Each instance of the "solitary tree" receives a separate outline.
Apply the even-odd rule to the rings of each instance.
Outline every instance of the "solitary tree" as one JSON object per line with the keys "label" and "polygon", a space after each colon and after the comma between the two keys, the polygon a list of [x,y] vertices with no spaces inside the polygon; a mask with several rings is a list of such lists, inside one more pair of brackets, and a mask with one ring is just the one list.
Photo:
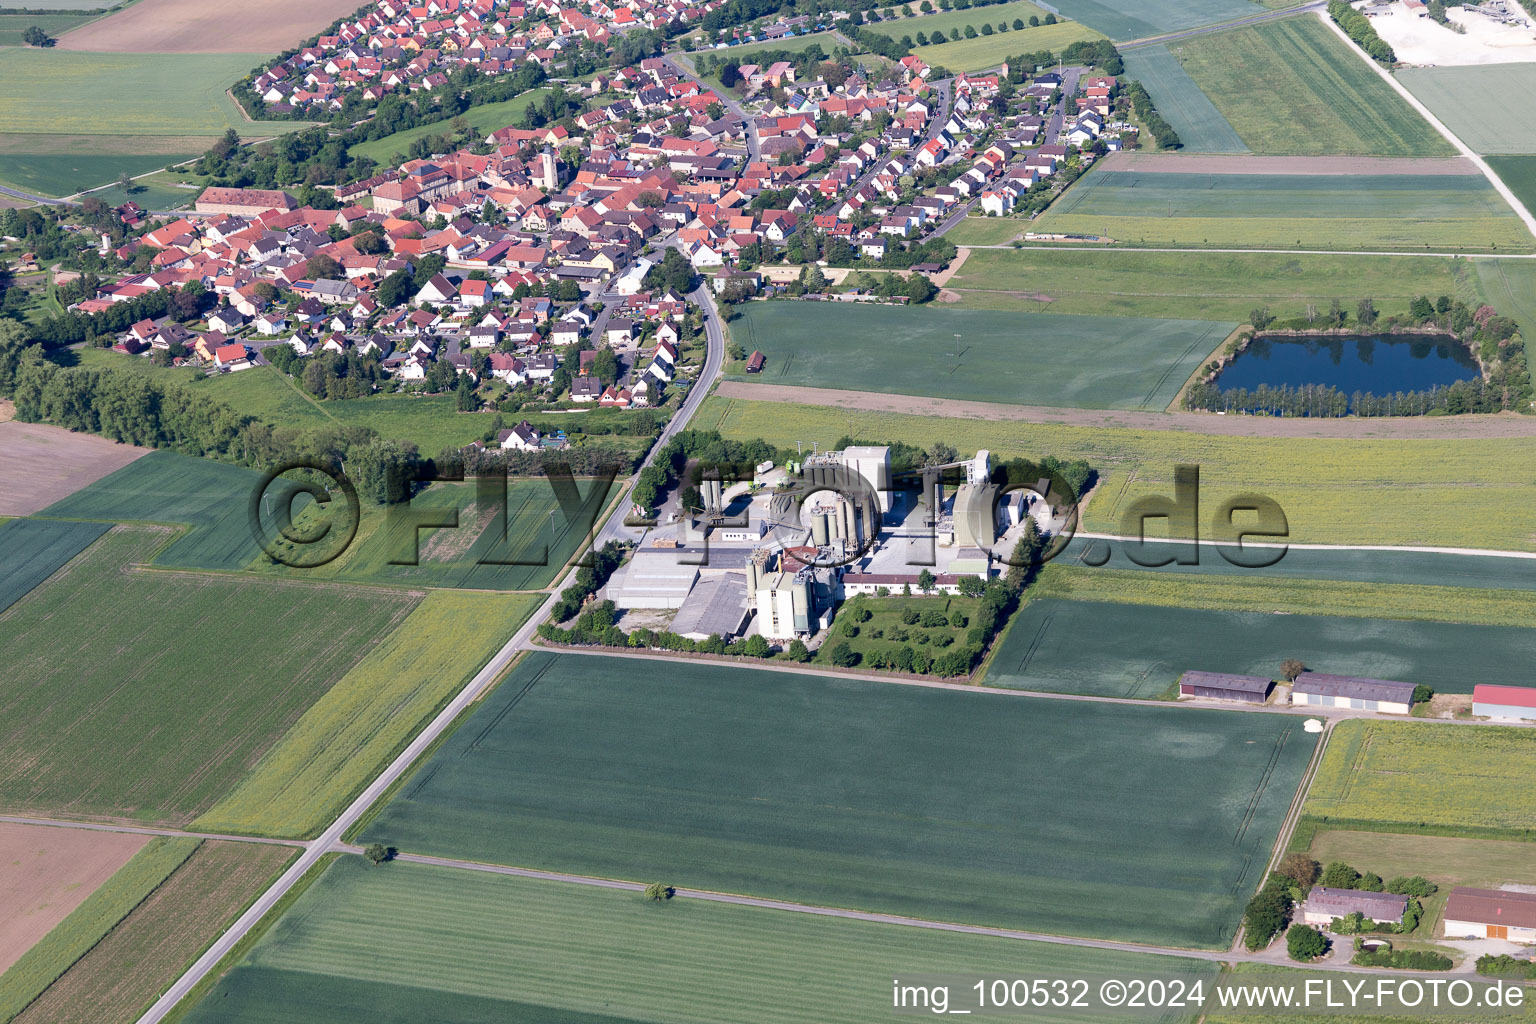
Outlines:
{"label": "solitary tree", "polygon": [[1280,873],[1295,882],[1303,894],[1316,882],[1320,872],[1320,865],[1312,858],[1301,852],[1293,852],[1285,857],[1281,862],[1278,869]]}
{"label": "solitary tree", "polygon": [[647,900],[655,902],[661,902],[671,899],[675,893],[674,887],[662,882],[653,882],[646,886],[644,893]]}
{"label": "solitary tree", "polygon": [[1281,667],[1281,673],[1283,678],[1288,682],[1294,682],[1299,675],[1306,670],[1305,664],[1298,659],[1292,658],[1288,658],[1283,661]]}
{"label": "solitary tree", "polygon": [[41,48],[51,46],[54,42],[43,29],[35,25],[27,28],[23,33],[23,42],[28,46]]}
{"label": "solitary tree", "polygon": [[134,187],[132,178],[127,171],[123,171],[119,176],[117,183],[117,187],[126,194],[132,191]]}
{"label": "solitary tree", "polygon": [[373,864],[379,865],[391,859],[393,855],[393,849],[385,846],[384,844],[375,842],[365,849],[364,854]]}
{"label": "solitary tree", "polygon": [[932,572],[925,568],[920,571],[918,578],[918,586],[922,593],[927,594],[933,590],[936,584],[936,580]]}
{"label": "solitary tree", "polygon": [[1287,951],[1290,958],[1300,962],[1311,962],[1327,952],[1328,942],[1321,932],[1314,928],[1303,924],[1295,924],[1287,931]]}

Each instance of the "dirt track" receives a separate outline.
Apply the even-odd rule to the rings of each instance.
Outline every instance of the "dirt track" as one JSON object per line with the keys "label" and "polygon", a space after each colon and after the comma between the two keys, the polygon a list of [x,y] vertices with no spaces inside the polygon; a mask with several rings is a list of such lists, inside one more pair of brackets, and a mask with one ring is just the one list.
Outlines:
{"label": "dirt track", "polygon": [[1462,157],[1438,158],[1391,158],[1334,156],[1308,157],[1159,153],[1143,153],[1136,151],[1123,151],[1106,156],[1101,164],[1108,170],[1177,173],[1298,175],[1318,176],[1385,175],[1477,175],[1481,173],[1475,164]]}
{"label": "dirt track", "polygon": [[118,833],[87,832],[53,827],[0,823],[0,974],[10,966],[148,842],[147,836]]}
{"label": "dirt track", "polygon": [[[277,53],[293,46],[357,9],[357,0],[141,0],[129,8],[61,35],[56,44],[59,50],[137,53]],[[174,74],[174,66],[167,66],[168,73]]]}
{"label": "dirt track", "polygon": [[1199,413],[1168,413],[1035,407],[736,381],[721,381],[716,391],[721,397],[824,406],[925,416],[1167,431],[1224,436],[1401,439],[1477,439],[1536,436],[1536,418],[1512,414],[1439,417],[1349,418],[1329,419],[1277,418]]}
{"label": "dirt track", "polygon": [[56,427],[13,421],[0,422],[0,515],[21,516],[34,514],[79,489],[147,454],[150,450],[121,444],[94,435],[75,433]]}

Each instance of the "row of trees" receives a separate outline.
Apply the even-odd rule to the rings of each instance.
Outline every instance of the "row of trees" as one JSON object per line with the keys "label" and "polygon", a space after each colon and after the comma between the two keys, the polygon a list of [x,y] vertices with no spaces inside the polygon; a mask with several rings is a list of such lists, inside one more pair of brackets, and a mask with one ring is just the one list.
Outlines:
{"label": "row of trees", "polygon": [[[962,39],[974,39],[980,36],[989,36],[1014,30],[1026,29],[1026,21],[1016,17],[1011,23],[1004,21],[997,22],[994,30],[993,23],[983,23],[979,31],[972,23],[953,30],[948,38],[942,29],[935,28],[931,34],[920,31],[916,34],[915,41],[917,46],[935,45]],[[1036,15],[1031,15],[1028,20],[1027,27],[1036,27],[1042,24],[1042,19]],[[1057,20],[1055,14],[1046,14],[1043,23],[1047,25],[1055,24]],[[902,41],[910,46],[911,36],[903,36]]]}
{"label": "row of trees", "polygon": [[1139,81],[1131,80],[1126,83],[1126,94],[1130,101],[1138,118],[1152,136],[1160,149],[1181,149],[1182,143],[1176,131],[1158,112],[1151,97]]}
{"label": "row of trees", "polygon": [[1338,417],[1350,415],[1369,417],[1400,416],[1420,416],[1435,413],[1453,414],[1498,412],[1510,408],[1507,399],[1508,389],[1496,381],[1479,378],[1423,390],[1377,394],[1357,390],[1347,393],[1331,385],[1261,385],[1251,390],[1244,388],[1221,388],[1216,381],[1200,381],[1190,387],[1183,404],[1189,409],[1286,417]]}
{"label": "row of trees", "polygon": [[1385,66],[1390,66],[1396,62],[1396,56],[1390,45],[1380,38],[1370,20],[1356,10],[1345,0],[1329,0],[1328,11],[1331,18],[1343,29],[1345,33],[1373,59]]}

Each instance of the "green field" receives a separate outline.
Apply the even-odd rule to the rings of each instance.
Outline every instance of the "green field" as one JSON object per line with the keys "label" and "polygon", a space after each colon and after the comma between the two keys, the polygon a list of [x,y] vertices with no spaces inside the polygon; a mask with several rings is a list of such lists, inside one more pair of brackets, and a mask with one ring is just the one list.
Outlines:
{"label": "green field", "polygon": [[1536,732],[1522,728],[1357,720],[1338,723],[1304,804],[1303,814],[1337,829],[1363,822],[1369,831],[1423,832],[1486,838],[1536,836],[1536,791],[1528,784],[1536,770]]}
{"label": "green field", "polygon": [[525,660],[366,829],[363,836],[404,850],[617,878],[666,880],[677,885],[956,921],[1188,946],[1224,946],[1234,931],[1238,908],[1256,882],[1312,744],[1295,723],[1269,716],[1035,700],[704,665],[670,664],[658,672],[641,662],[536,653]]}
{"label": "green field", "polygon": [[1456,151],[1378,75],[1364,56],[1354,52],[1314,15],[1307,15],[1180,40],[1167,47],[1251,151],[1262,154],[1303,155],[1453,156]]}
{"label": "green field", "polygon": [[955,244],[961,246],[997,245],[1009,242],[1016,238],[1027,226],[1025,221],[1009,217],[968,216],[943,236]]}
{"label": "green field", "polygon": [[538,596],[473,594],[434,591],[388,636],[310,708],[237,787],[193,823],[197,831],[308,837],[333,820],[361,789],[489,659],[502,642],[516,630],[541,601]]}
{"label": "green field", "polygon": [[1488,158],[1488,163],[1499,177],[1515,194],[1518,199],[1529,209],[1536,206],[1536,156],[1494,156]]}
{"label": "green field", "polygon": [[20,811],[161,821],[187,821],[220,797],[304,712],[360,659],[365,649],[400,624],[419,600],[419,592],[260,581],[254,578],[138,569],[164,541],[164,531],[142,528],[113,531],[72,563],[69,570],[0,615],[0,663],[9,666],[0,694],[0,743],[11,755],[0,763],[0,806]]}
{"label": "green field", "polygon": [[1054,6],[1066,16],[1084,22],[1118,42],[1217,23],[1262,13],[1259,7],[1244,0],[1061,0]]}
{"label": "green field", "polygon": [[[936,29],[943,31],[947,37],[957,30],[962,32],[967,25],[974,26],[979,33],[982,24],[991,24],[995,27],[1000,23],[1011,24],[1014,19],[1021,19],[1027,23],[1031,16],[1044,19],[1046,10],[1027,0],[1010,0],[1010,2],[950,11],[937,10],[932,14],[904,17],[867,24],[867,29],[894,39],[907,35],[915,36],[920,31],[930,34]],[[1030,47],[1025,47],[1015,52],[1025,52]]]}
{"label": "green field", "polygon": [[1474,271],[1470,282],[1477,297],[1502,313],[1512,316],[1521,326],[1524,338],[1536,337],[1536,261],[1514,260],[1480,260],[1473,263]]}
{"label": "green field", "polygon": [[[1116,540],[1074,538],[1052,564],[1069,567],[1093,567],[1174,575],[1223,575],[1283,577],[1379,584],[1428,584],[1440,587],[1483,589],[1536,590],[1536,565],[1528,558],[1450,554],[1425,551],[1393,551],[1289,547],[1275,564],[1264,567],[1262,572],[1231,564],[1207,537],[1199,552],[1199,564],[1144,567],[1130,560],[1126,545]],[[1185,553],[1186,546],[1149,539],[1144,561]],[[1522,613],[1513,610],[1478,617],[1478,621],[1499,620]],[[1479,595],[1479,605],[1488,610],[1493,595]]]}
{"label": "green field", "polygon": [[769,51],[782,51],[794,53],[807,49],[813,45],[820,45],[825,52],[830,53],[837,45],[845,45],[839,39],[836,33],[828,31],[759,42],[734,45],[727,48],[715,49],[707,51],[718,57],[725,57],[738,62],[748,61],[754,55]]}
{"label": "green field", "polygon": [[1158,111],[1178,133],[1184,151],[1196,153],[1247,153],[1247,147],[1232,127],[1163,44],[1127,50],[1123,55],[1126,76],[1140,82],[1152,97]]}
{"label": "green field", "polygon": [[[65,32],[97,19],[100,15],[88,14],[0,14],[0,46],[23,46],[23,35],[28,28],[34,26],[40,28],[50,36],[55,38]],[[72,0],[81,4],[83,0]]]}
{"label": "green field", "polygon": [[[449,120],[417,126],[377,139],[355,144],[347,149],[351,158],[366,156],[385,166],[405,160],[411,145],[416,139],[432,135],[453,134],[454,130]],[[476,141],[496,130],[515,125],[523,110],[543,96],[549,90],[539,89],[525,93],[510,100],[470,107],[462,115],[476,133]]]}
{"label": "green field", "polygon": [[215,570],[240,570],[261,554],[247,518],[251,492],[261,483],[261,474],[243,467],[185,456],[168,451],[155,451],[61,500],[40,514],[49,518],[187,524],[190,528],[156,557],[156,565]]}
{"label": "green field", "polygon": [[0,96],[0,132],[129,135],[133,134],[220,133],[227,127],[245,128],[245,121],[224,91],[264,58],[259,54],[141,54],[80,52],[12,48],[0,50],[0,78],[7,84]]}
{"label": "green field", "polygon": [[[1073,42],[1098,40],[1103,36],[1084,24],[1068,21],[1053,25],[1008,32],[917,48],[913,51],[927,63],[957,71],[977,71],[994,67],[1021,53],[1049,50],[1058,52]],[[976,24],[978,31],[983,22],[997,23],[988,13],[992,8],[974,8],[960,13],[972,15],[972,20],[965,23]]]}
{"label": "green field", "polygon": [[[499,513],[494,502],[483,507],[478,502],[476,483],[434,485],[411,499],[411,506],[436,516],[458,508],[460,525],[457,529],[421,530],[413,557],[410,526],[390,528],[388,511],[370,504],[362,511],[356,539],[337,559],[312,570],[267,564],[265,557],[257,558],[250,568],[289,578],[491,590],[537,590],[548,586],[560,570],[584,545],[608,501],[609,489],[597,481],[578,480],[579,505],[570,516],[563,511],[548,479],[511,479],[507,481],[505,541],[492,518]],[[296,518],[297,530],[307,533],[311,515],[318,520],[322,511],[313,504]],[[274,547],[290,552],[289,562],[301,561],[306,553],[280,540]],[[414,557],[417,564],[394,564]]]}
{"label": "green field", "polygon": [[12,605],[86,548],[110,528],[109,524],[62,522],[22,518],[0,522],[0,613]]}
{"label": "green field", "polygon": [[985,683],[1015,689],[1149,699],[1167,695],[1183,673],[1190,670],[1278,677],[1282,660],[1296,657],[1316,671],[1420,683],[1442,692],[1469,693],[1474,682],[1527,683],[1536,641],[1529,629],[1327,615],[1259,612],[1049,598],[1033,599],[1016,615],[986,672]]}
{"label": "green field", "polygon": [[946,287],[961,296],[957,307],[1008,311],[1160,318],[1194,317],[1228,321],[1246,321],[1252,309],[1266,304],[1277,317],[1301,316],[1310,302],[1325,310],[1333,298],[1340,298],[1351,313],[1360,298],[1370,296],[1383,315],[1406,314],[1415,295],[1458,295],[1456,265],[1451,259],[1358,255],[1346,256],[1249,253],[1160,253],[1125,250],[1034,249],[973,250]]}
{"label": "green field", "polygon": [[[61,197],[114,182],[122,172],[135,177],[194,155],[186,153],[175,155],[99,155],[21,154],[0,154],[0,181],[22,190],[42,195]],[[144,192],[136,192],[128,196],[143,205]]]}
{"label": "green field", "polygon": [[1278,614],[1355,615],[1432,624],[1457,623],[1466,625],[1525,628],[1536,616],[1536,591],[1529,587],[1498,587],[1487,589],[1431,583],[1370,582],[1267,575],[1263,568],[1237,572],[1185,573],[1052,564],[1043,570],[1031,593],[1080,600]]}
{"label": "green field", "polygon": [[1398,80],[1473,151],[1485,154],[1536,154],[1536,109],[1525,103],[1509,104],[1499,110],[1497,116],[1488,117],[1485,105],[1491,95],[1529,96],[1536,92],[1536,63],[1505,64],[1454,67],[1410,68],[1395,73]]}
{"label": "green field", "polygon": [[0,1020],[9,1021],[92,949],[198,849],[201,839],[156,837],[146,845],[0,976]]}
{"label": "green field", "polygon": [[1081,179],[1032,225],[1034,231],[1107,236],[1128,244],[1339,249],[1424,249],[1474,251],[1529,251],[1534,239],[1499,194],[1479,175],[1416,175],[1304,176],[1300,175],[1155,173],[1097,168]]}
{"label": "green field", "polygon": [[846,435],[872,443],[900,441],[926,448],[939,438],[964,453],[986,447],[998,458],[1055,456],[1087,459],[1100,474],[1100,486],[1084,517],[1084,531],[1117,533],[1123,512],[1138,498],[1151,495],[1172,496],[1175,464],[1200,465],[1203,509],[1256,490],[1278,501],[1288,518],[1291,541],[1303,543],[1434,545],[1529,551],[1536,548],[1536,534],[1523,510],[1536,505],[1536,481],[1527,470],[1536,460],[1536,437],[1445,440],[1342,439],[1242,437],[1176,432],[924,416],[833,407],[710,397],[692,423],[742,441],[760,437],[780,447],[816,443],[829,448]]}
{"label": "green field", "polygon": [[[1209,974],[1215,966],[1196,961],[867,923],[690,900],[648,906],[636,894],[401,862],[379,872],[354,856],[338,860],[187,1019],[195,1024],[319,1024],[343,1019],[398,1024],[429,1020],[441,1024],[722,1024],[796,1024],[819,1019],[859,1024],[890,1019],[891,979],[921,974],[1055,976],[1063,972]],[[1067,1016],[1032,1010],[1031,1021],[1092,1023],[1111,1020],[1079,1010]],[[1175,1021],[1187,1018],[1144,1014],[1142,1021]]]}
{"label": "green field", "polygon": [[825,303],[773,302],[748,304],[742,317],[732,323],[732,336],[748,350],[759,349],[767,358],[765,369],[751,378],[762,382],[1030,405],[1163,410],[1174,398],[1188,377],[1234,329],[1236,324],[1186,320],[1140,320],[929,309]]}

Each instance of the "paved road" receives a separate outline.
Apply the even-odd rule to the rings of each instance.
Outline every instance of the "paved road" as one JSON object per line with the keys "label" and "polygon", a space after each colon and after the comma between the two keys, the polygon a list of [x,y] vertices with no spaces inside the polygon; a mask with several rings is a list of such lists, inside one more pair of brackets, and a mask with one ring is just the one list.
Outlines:
{"label": "paved road", "polygon": [[1251,25],[1312,11],[1326,11],[1326,0],[1313,0],[1308,3],[1293,8],[1271,11],[1235,20],[1118,43],[1117,47],[1122,50],[1143,46],[1159,44]]}
{"label": "paved road", "polygon": [[760,142],[752,115],[748,114],[741,105],[728,90],[717,90],[700,79],[696,73],[677,61],[673,56],[663,56],[663,60],[666,66],[680,76],[698,83],[701,87],[718,95],[727,111],[745,121],[747,149],[746,162],[750,164],[758,159],[760,151]]}

